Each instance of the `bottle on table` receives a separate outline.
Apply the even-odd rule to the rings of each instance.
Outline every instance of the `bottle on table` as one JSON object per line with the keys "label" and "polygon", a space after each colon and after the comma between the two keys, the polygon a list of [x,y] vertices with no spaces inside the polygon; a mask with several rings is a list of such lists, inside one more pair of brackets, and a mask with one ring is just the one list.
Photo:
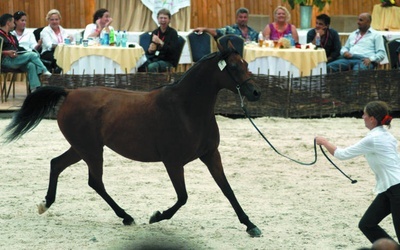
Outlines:
{"label": "bottle on table", "polygon": [[115,44],[115,33],[114,29],[111,28],[110,30],[109,37],[109,44],[110,46],[114,46]]}
{"label": "bottle on table", "polygon": [[101,42],[102,40],[101,45],[108,46],[109,44],[109,33],[106,29],[105,27],[102,32],[103,36],[102,34]]}
{"label": "bottle on table", "polygon": [[260,30],[258,38],[259,46],[262,47],[264,42],[264,37],[261,31]]}
{"label": "bottle on table", "polygon": [[121,35],[122,35],[119,29],[116,35],[115,42],[115,43],[117,47],[121,46]]}
{"label": "bottle on table", "polygon": [[121,46],[123,47],[127,47],[127,34],[125,29],[123,33],[122,32],[121,41]]}
{"label": "bottle on table", "polygon": [[315,42],[316,48],[320,48],[321,46],[321,38],[319,33],[318,32],[316,33]]}

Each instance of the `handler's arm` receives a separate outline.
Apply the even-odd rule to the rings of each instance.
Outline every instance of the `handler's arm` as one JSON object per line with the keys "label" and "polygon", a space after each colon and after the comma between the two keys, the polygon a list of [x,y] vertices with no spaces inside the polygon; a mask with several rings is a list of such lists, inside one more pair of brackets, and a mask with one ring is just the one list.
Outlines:
{"label": "handler's arm", "polygon": [[321,145],[325,147],[332,156],[333,156],[337,148],[336,146],[329,142],[326,138],[319,136],[315,137],[317,145]]}

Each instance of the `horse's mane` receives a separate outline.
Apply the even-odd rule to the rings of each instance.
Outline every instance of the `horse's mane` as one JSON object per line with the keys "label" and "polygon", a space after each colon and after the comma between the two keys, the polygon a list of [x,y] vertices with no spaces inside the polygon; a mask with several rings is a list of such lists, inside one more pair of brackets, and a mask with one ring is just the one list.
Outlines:
{"label": "horse's mane", "polygon": [[222,52],[217,51],[204,56],[187,70],[180,78],[176,80],[171,84],[169,85],[172,86],[178,84],[178,83],[194,70],[198,68],[203,62],[210,60],[216,57],[220,60],[226,59],[232,53],[239,53],[234,49],[229,48],[227,49],[226,49]]}

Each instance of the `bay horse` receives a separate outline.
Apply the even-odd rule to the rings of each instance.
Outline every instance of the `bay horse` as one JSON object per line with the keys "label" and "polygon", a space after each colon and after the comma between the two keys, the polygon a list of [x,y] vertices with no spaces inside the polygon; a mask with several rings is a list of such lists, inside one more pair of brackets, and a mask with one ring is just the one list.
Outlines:
{"label": "bay horse", "polygon": [[250,220],[241,207],[225,176],[218,147],[220,139],[218,126],[215,119],[214,108],[218,92],[222,89],[228,89],[245,97],[250,101],[257,101],[260,97],[260,89],[250,76],[247,62],[243,60],[231,44],[225,49],[218,43],[219,51],[208,55],[194,65],[178,80],[173,83],[156,88],[148,92],[141,92],[102,87],[91,87],[74,89],[52,86],[41,87],[26,97],[21,108],[14,116],[4,133],[7,142],[17,139],[37,126],[42,119],[58,108],[57,121],[60,130],[70,145],[69,149],[59,156],[51,160],[48,190],[45,199],[38,207],[40,214],[45,212],[55,201],[58,177],[67,167],[82,160],[87,164],[89,172],[88,183],[108,204],[127,226],[134,223],[134,219],[121,208],[107,193],[102,179],[103,171],[103,150],[104,146],[129,159],[145,162],[163,162],[177,195],[177,201],[173,206],[162,212],[157,211],[151,217],[149,223],[154,223],[170,218],[187,202],[188,196],[185,185],[184,174],[184,165],[198,158],[207,166],[213,178],[231,204],[241,222],[250,236],[257,237],[261,235],[261,231]]}

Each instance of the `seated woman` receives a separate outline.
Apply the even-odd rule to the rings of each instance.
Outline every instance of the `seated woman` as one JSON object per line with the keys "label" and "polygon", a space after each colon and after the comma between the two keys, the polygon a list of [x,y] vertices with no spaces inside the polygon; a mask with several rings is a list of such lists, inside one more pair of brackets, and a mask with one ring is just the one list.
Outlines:
{"label": "seated woman", "polygon": [[35,52],[25,50],[19,46],[18,39],[9,32],[15,28],[13,15],[6,13],[8,14],[3,14],[0,18],[0,36],[3,40],[2,61],[2,67],[14,69],[21,69],[28,72],[28,78],[30,86],[30,90],[33,91],[41,85],[38,74],[51,75],[51,74],[46,68],[41,61],[38,54]]}
{"label": "seated woman", "polygon": [[113,27],[109,25],[111,24],[113,20],[110,15],[109,10],[103,8],[96,11],[93,16],[93,23],[87,25],[85,29],[83,37],[86,39],[89,37],[99,37],[103,29],[106,29],[107,32],[111,32],[109,31],[113,29]]}
{"label": "seated woman", "polygon": [[289,12],[286,8],[282,6],[278,6],[274,11],[274,22],[271,23],[267,25],[266,26],[263,31],[263,35],[265,39],[274,40],[278,40],[283,37],[287,34],[291,34],[293,39],[294,39],[295,43],[298,43],[299,39],[298,33],[296,27],[293,25],[289,23],[291,16]]}
{"label": "seated woman", "polygon": [[64,39],[69,38],[72,42],[73,37],[67,33],[67,32],[60,24],[61,19],[61,15],[59,11],[55,9],[51,9],[47,14],[46,19],[50,24],[44,28],[40,34],[42,41],[42,47],[41,58],[44,60],[51,61],[51,66],[47,69],[50,71],[54,71],[54,73],[61,73],[62,69],[56,64],[56,60],[54,57],[54,51],[56,47],[59,43],[64,43]]}
{"label": "seated woman", "polygon": [[12,34],[18,39],[19,45],[20,46],[24,48],[25,50],[30,51],[34,50],[37,51],[41,48],[42,41],[40,40],[37,42],[33,33],[34,32],[28,31],[26,30],[27,16],[27,14],[22,11],[16,11],[13,16],[14,17],[15,29],[10,33]]}

